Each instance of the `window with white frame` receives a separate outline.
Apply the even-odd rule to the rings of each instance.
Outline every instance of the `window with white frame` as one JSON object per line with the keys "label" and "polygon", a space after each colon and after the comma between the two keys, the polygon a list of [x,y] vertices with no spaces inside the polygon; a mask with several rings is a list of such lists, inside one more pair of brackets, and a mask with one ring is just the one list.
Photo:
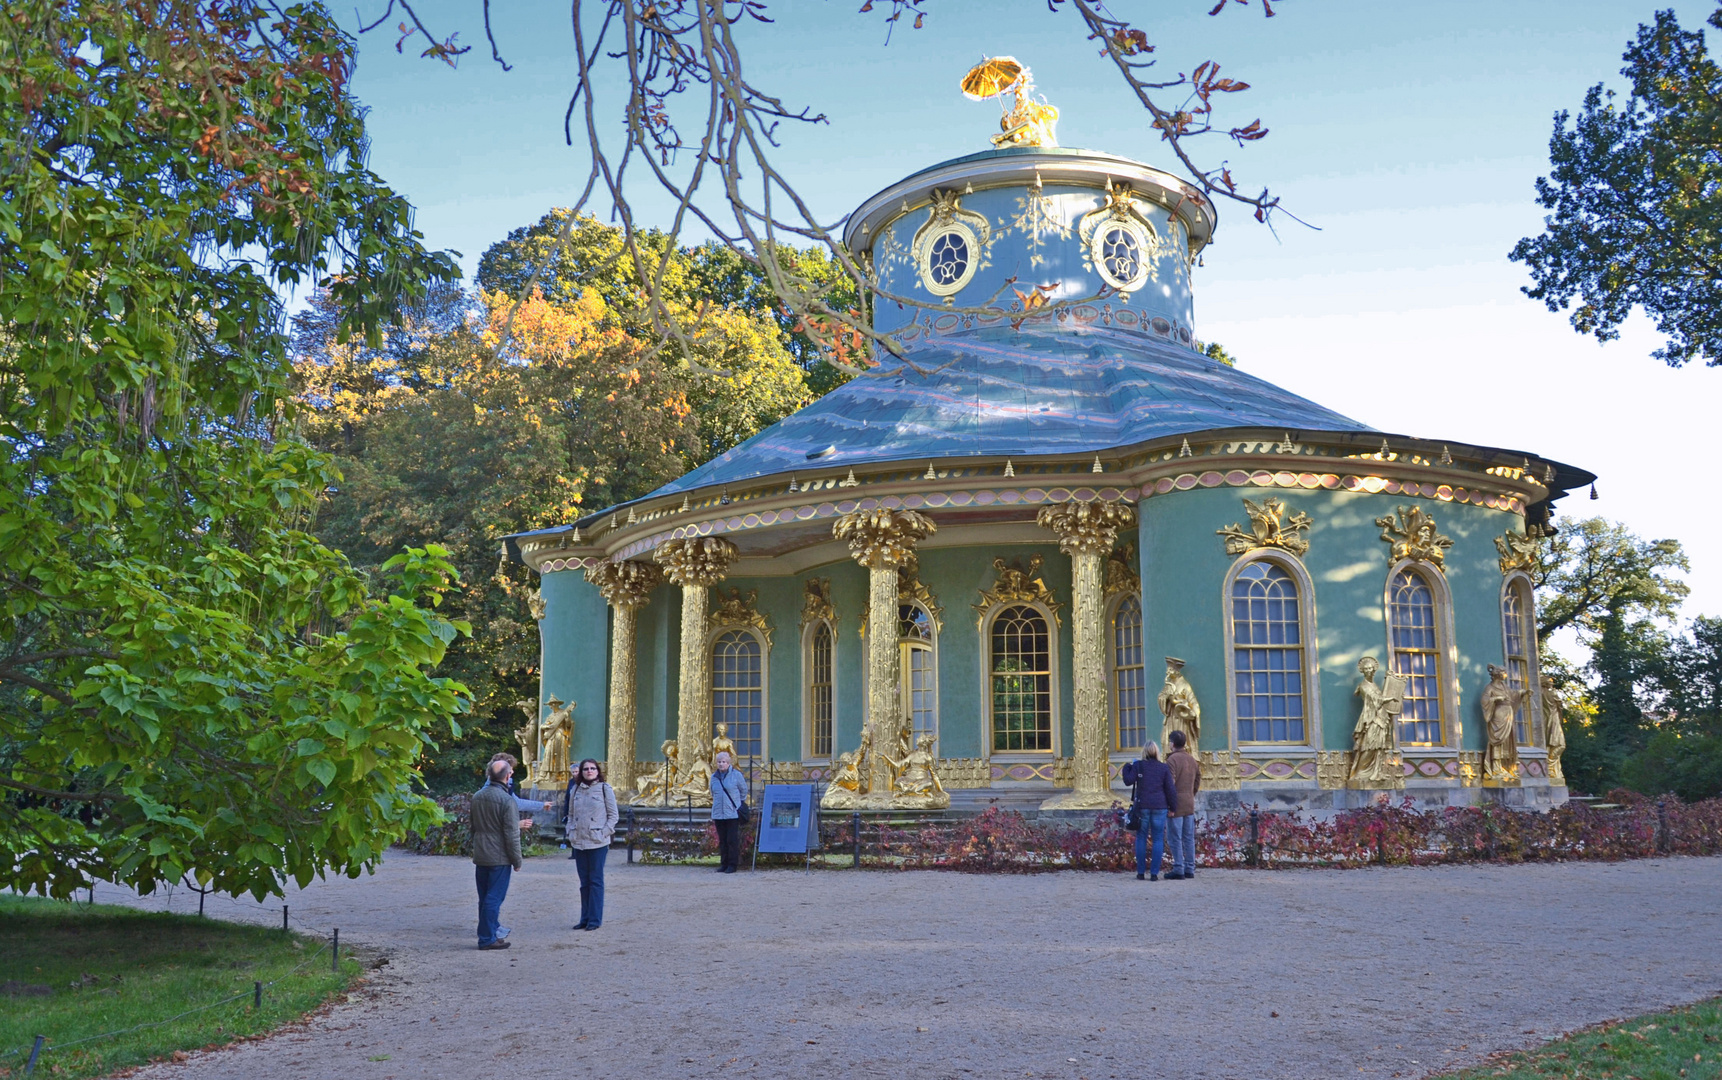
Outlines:
{"label": "window with white frame", "polygon": [[1286,570],[1270,560],[1259,559],[1246,564],[1234,577],[1231,589],[1234,696],[1233,700],[1238,743],[1306,743],[1306,721],[1303,635],[1298,584]]}
{"label": "window with white frame", "polygon": [[[1516,690],[1527,691],[1533,686],[1531,657],[1534,646],[1534,628],[1530,623],[1529,589],[1521,578],[1507,583],[1502,596],[1502,615],[1506,666],[1509,684]],[[1532,694],[1525,693],[1515,714],[1515,737],[1519,745],[1533,745],[1535,741],[1535,725],[1531,720]]]}
{"label": "window with white frame", "polygon": [[990,705],[993,734],[992,749],[996,752],[1048,752],[1052,751],[1052,639],[1045,614],[1024,604],[1003,608],[993,620],[989,639]]}
{"label": "window with white frame", "polygon": [[1146,740],[1148,699],[1143,654],[1143,622],[1141,604],[1135,596],[1125,596],[1115,607],[1111,623],[1112,645],[1112,684],[1115,726],[1115,748],[1121,751],[1141,749]]}
{"label": "window with white frame", "polygon": [[1403,745],[1438,746],[1445,743],[1441,686],[1440,638],[1435,590],[1420,571],[1408,567],[1395,573],[1390,585],[1388,606],[1390,670],[1405,679],[1405,697],[1400,719],[1399,739]]}
{"label": "window with white frame", "polygon": [[810,755],[817,758],[829,758],[833,751],[834,723],[834,638],[829,622],[819,620],[809,636],[807,674],[808,684],[809,746]]}
{"label": "window with white frame", "polygon": [[914,736],[931,735],[937,738],[936,686],[933,645],[934,627],[928,612],[918,603],[904,603],[899,606],[898,635],[899,646],[901,709],[912,718]]}
{"label": "window with white frame", "polygon": [[744,759],[761,757],[764,726],[762,652],[759,639],[746,630],[730,629],[718,635],[711,645],[711,722],[714,735],[718,723],[726,723],[728,736],[735,745],[737,757]]}

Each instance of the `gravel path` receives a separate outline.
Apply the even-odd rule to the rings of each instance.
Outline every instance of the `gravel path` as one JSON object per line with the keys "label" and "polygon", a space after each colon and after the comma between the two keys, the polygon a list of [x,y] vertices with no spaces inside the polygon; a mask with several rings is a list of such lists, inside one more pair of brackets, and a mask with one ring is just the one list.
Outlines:
{"label": "gravel path", "polygon": [[[142,1073],[149,1078],[467,1079],[499,1067],[510,1076],[603,1074],[635,1079],[732,1076],[832,1080],[842,1077],[1266,1078],[1415,1077],[1592,1023],[1722,993],[1722,859],[1357,871],[1204,871],[1191,882],[1138,883],[1132,876],[1082,873],[995,877],[933,872],[762,872],[725,877],[689,868],[610,865],[607,921],[594,934],[569,930],[578,905],[572,862],[534,858],[515,879],[503,914],[516,944],[506,952],[475,951],[476,900],[468,862],[392,852],[375,877],[319,883],[289,896],[295,926],[341,929],[342,941],[383,949],[390,959],[367,991],[301,1030]],[[209,898],[215,916],[278,924],[280,906]],[[194,894],[133,899],[134,904],[195,911]]]}

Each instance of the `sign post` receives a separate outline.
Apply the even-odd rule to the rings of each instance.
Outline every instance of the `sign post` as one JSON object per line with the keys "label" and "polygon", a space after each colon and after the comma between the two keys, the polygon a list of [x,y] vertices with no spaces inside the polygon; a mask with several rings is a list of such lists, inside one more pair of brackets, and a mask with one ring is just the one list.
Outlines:
{"label": "sign post", "polygon": [[810,852],[819,848],[818,808],[813,796],[814,784],[773,784],[767,783],[763,789],[755,849],[755,865],[758,853],[804,853],[804,869],[810,869]]}

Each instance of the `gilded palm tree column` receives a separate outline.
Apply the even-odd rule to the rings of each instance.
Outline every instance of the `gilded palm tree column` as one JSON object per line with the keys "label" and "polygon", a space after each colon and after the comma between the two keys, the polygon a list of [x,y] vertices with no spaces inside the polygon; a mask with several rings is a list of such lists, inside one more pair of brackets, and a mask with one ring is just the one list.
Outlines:
{"label": "gilded palm tree column", "polygon": [[913,557],[914,543],[936,532],[934,522],[917,512],[880,509],[850,512],[835,523],[833,531],[837,538],[848,542],[853,559],[868,569],[870,604],[868,623],[868,697],[864,724],[871,747],[866,764],[867,805],[891,806],[895,775],[887,758],[896,753],[903,720],[899,694],[900,677],[897,625],[898,603],[898,568]]}
{"label": "gilded palm tree column", "polygon": [[635,787],[637,659],[636,632],[638,610],[647,602],[651,590],[663,582],[664,574],[657,566],[633,561],[604,563],[586,572],[587,579],[598,588],[614,612],[611,652],[607,753],[607,780],[624,797]]}
{"label": "gilded palm tree column", "polygon": [[1061,551],[1073,558],[1074,734],[1074,790],[1056,795],[1042,804],[1042,809],[1103,809],[1120,800],[1111,792],[1108,762],[1110,730],[1105,662],[1103,563],[1120,530],[1134,523],[1135,513],[1126,503],[1095,500],[1084,503],[1072,501],[1041,509],[1036,522],[1058,534]]}
{"label": "gilded palm tree column", "polygon": [[711,678],[708,653],[705,647],[708,624],[708,588],[723,579],[730,565],[740,556],[734,544],[715,536],[666,541],[656,549],[655,558],[664,566],[667,577],[682,588],[678,719],[676,735],[681,776],[688,776],[708,757]]}

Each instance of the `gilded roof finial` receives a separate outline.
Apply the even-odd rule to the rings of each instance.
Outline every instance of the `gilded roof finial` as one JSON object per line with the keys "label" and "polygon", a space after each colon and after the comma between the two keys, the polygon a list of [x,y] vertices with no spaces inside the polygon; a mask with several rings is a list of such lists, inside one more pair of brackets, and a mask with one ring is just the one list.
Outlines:
{"label": "gilded roof finial", "polygon": [[972,100],[984,100],[1012,95],[1010,104],[1006,106],[1000,122],[1001,133],[990,139],[995,146],[1057,147],[1055,130],[1059,111],[1042,97],[1037,101],[1031,96],[1034,86],[1031,73],[1027,66],[1010,56],[999,56],[985,59],[966,74],[961,83],[962,93]]}

